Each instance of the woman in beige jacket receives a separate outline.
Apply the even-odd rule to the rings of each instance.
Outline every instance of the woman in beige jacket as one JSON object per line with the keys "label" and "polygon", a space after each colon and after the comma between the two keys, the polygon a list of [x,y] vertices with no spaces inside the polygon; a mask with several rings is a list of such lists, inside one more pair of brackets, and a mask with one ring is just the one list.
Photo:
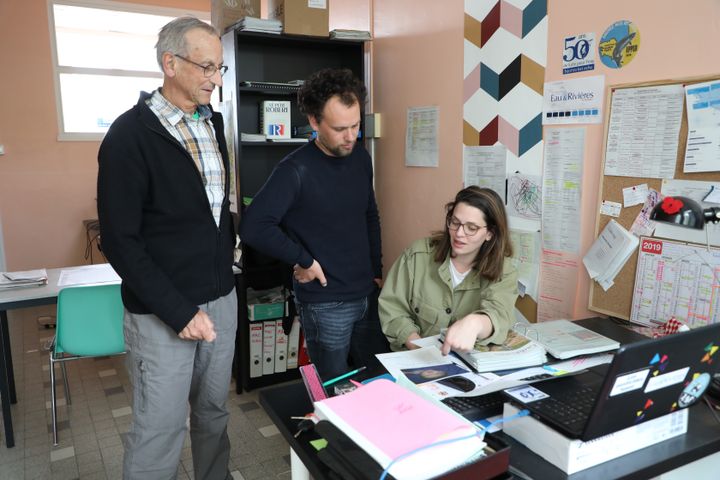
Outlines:
{"label": "woman in beige jacket", "polygon": [[473,186],[461,190],[452,202],[447,203],[445,228],[430,237],[415,241],[398,259],[389,272],[379,299],[379,311],[382,328],[393,350],[416,348],[412,340],[437,334],[444,328],[448,328],[442,350],[446,355],[451,349],[465,351],[472,349],[477,344],[502,343],[514,321],[513,309],[517,294],[517,272],[510,262],[512,251],[504,205],[500,197],[490,189]]}

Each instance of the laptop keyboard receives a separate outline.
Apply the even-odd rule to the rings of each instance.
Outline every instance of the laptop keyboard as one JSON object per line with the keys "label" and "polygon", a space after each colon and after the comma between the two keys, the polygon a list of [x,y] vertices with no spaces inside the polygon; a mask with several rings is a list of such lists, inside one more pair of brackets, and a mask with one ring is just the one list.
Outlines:
{"label": "laptop keyboard", "polygon": [[597,390],[591,387],[582,387],[565,393],[533,402],[532,406],[532,410],[543,415],[547,418],[551,419],[564,426],[571,431],[576,431],[580,432],[586,423],[597,395]]}
{"label": "laptop keyboard", "polygon": [[501,392],[494,392],[488,394],[471,397],[449,397],[441,400],[443,403],[465,418],[471,421],[475,421],[502,414],[503,408],[503,404],[505,400]]}

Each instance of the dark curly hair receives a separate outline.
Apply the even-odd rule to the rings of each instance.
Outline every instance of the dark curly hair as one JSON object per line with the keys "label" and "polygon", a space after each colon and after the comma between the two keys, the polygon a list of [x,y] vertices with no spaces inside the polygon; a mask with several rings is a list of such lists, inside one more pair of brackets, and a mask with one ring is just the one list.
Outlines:
{"label": "dark curly hair", "polygon": [[319,123],[322,119],[322,113],[326,103],[332,96],[337,96],[343,105],[349,107],[358,102],[362,112],[365,103],[366,89],[362,82],[349,69],[327,68],[311,74],[304,84],[298,91],[298,102],[301,112],[306,115],[314,117]]}
{"label": "dark curly hair", "polygon": [[[458,192],[454,200],[445,205],[446,221],[451,218],[458,203],[463,203],[480,210],[483,214],[489,231],[493,233],[492,238],[483,243],[473,263],[473,267],[478,271],[480,275],[492,281],[498,280],[503,274],[504,257],[511,257],[513,252],[504,203],[498,194],[493,190],[476,186],[470,186]],[[434,260],[438,263],[444,262],[447,256],[452,254],[449,230],[446,223],[445,229],[434,233],[431,239],[431,245],[434,249]]]}

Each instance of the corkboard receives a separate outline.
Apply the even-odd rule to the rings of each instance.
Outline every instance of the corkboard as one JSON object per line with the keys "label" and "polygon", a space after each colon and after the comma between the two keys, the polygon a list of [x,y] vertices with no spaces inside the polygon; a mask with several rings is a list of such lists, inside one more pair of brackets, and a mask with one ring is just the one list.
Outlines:
{"label": "corkboard", "polygon": [[[662,180],[653,178],[608,176],[603,174],[605,165],[605,149],[607,144],[608,128],[613,93],[620,89],[662,85],[681,84],[686,85],[720,79],[720,74],[707,76],[608,86],[606,96],[603,159],[600,175],[601,184],[597,208],[595,238],[613,217],[599,214],[601,202],[606,200],[623,203],[622,189],[644,183],[660,192]],[[589,310],[628,320],[630,316],[636,271],[637,250],[627,262],[614,281],[614,285],[606,292],[594,280],[590,289]],[[720,172],[683,173],[683,162],[688,129],[686,107],[683,101],[683,116],[678,141],[678,151],[674,179],[709,181],[720,181]],[[628,231],[643,205],[637,205],[632,207],[622,208],[620,216],[614,219]]]}

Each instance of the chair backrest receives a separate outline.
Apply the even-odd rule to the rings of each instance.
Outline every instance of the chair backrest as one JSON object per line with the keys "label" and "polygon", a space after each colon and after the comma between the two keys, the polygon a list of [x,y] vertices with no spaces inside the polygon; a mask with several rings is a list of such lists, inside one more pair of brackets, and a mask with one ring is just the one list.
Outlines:
{"label": "chair backrest", "polygon": [[55,353],[65,352],[71,354],[83,356],[96,356],[120,353],[124,351],[123,317],[124,313],[119,284],[107,285],[83,286],[65,288],[59,292],[57,305],[56,336]]}

